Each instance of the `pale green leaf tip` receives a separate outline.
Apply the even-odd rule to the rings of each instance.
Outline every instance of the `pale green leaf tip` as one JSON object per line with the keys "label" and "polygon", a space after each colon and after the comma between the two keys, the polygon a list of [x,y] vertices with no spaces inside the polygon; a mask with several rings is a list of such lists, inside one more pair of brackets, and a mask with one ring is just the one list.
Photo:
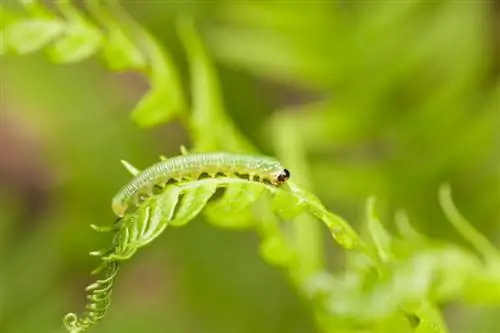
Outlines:
{"label": "pale green leaf tip", "polygon": [[102,255],[103,251],[99,250],[95,250],[97,251],[93,251],[89,252],[89,255],[92,256],[98,257]]}
{"label": "pale green leaf tip", "polygon": [[372,196],[367,199],[366,206],[366,216],[368,224],[369,227],[372,233],[377,232],[373,229],[378,229],[382,228],[381,224],[379,220],[376,208],[376,198]]}
{"label": "pale green leaf tip", "polygon": [[139,101],[131,112],[131,119],[139,126],[143,128],[150,128],[170,121],[182,113],[184,107],[181,99],[175,97],[176,92],[164,85],[157,84],[152,87]]}
{"label": "pale green leaf tip", "polygon": [[122,165],[126,168],[126,170],[130,172],[133,176],[135,176],[140,173],[140,171],[128,162],[124,160],[121,160]]}
{"label": "pale green leaf tip", "polygon": [[367,199],[367,209],[368,217],[372,219],[376,219],[377,218],[376,209],[376,197],[372,196]]}
{"label": "pale green leaf tip", "polygon": [[182,155],[188,155],[189,153],[189,152],[185,146],[183,145],[180,146],[180,151]]}
{"label": "pale green leaf tip", "polygon": [[462,236],[465,239],[480,253],[490,260],[496,262],[500,261],[500,254],[497,248],[494,247],[488,239],[471,225],[469,221],[460,213],[453,201],[451,191],[451,186],[447,183],[443,183],[440,188],[439,193],[439,198],[440,204],[448,220]]}
{"label": "pale green leaf tip", "polygon": [[467,231],[473,231],[477,232],[472,226],[461,214],[455,204],[452,197],[451,187],[448,183],[444,183],[440,186],[439,193],[439,198],[440,204],[446,216],[451,224],[456,228],[458,232],[462,233],[463,236],[467,238]]}
{"label": "pale green leaf tip", "polygon": [[91,229],[92,229],[98,232],[110,232],[115,230],[115,227],[113,226],[100,226],[93,224],[90,225]]}
{"label": "pale green leaf tip", "polygon": [[402,209],[395,212],[395,220],[396,226],[400,235],[401,236],[406,239],[414,240],[422,240],[423,236],[412,226],[410,220],[406,211]]}
{"label": "pale green leaf tip", "polygon": [[377,249],[378,254],[383,261],[388,261],[391,256],[390,251],[391,241],[392,243],[391,237],[380,221],[377,215],[376,208],[376,197],[370,197],[367,201],[367,222],[371,237],[373,240]]}
{"label": "pale green leaf tip", "polygon": [[451,187],[449,183],[442,183],[439,190],[441,198],[447,197],[451,197]]}

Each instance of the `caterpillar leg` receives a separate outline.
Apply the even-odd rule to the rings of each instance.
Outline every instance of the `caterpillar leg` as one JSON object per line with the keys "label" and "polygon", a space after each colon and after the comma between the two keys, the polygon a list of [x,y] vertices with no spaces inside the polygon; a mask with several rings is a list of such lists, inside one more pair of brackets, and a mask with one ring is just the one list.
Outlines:
{"label": "caterpillar leg", "polygon": [[100,226],[93,224],[90,225],[91,228],[99,232],[109,232],[117,230],[120,228],[122,217],[118,217],[111,225],[105,226]]}

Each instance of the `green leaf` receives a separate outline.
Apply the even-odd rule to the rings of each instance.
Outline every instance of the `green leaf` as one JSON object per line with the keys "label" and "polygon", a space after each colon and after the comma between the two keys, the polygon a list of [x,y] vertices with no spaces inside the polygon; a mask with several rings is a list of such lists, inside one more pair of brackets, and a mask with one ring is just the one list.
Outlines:
{"label": "green leaf", "polygon": [[217,183],[210,183],[208,184],[200,184],[200,186],[195,185],[183,192],[182,202],[175,216],[175,218],[169,223],[173,226],[181,226],[187,223],[199,214],[203,208],[207,205],[208,200],[213,196],[217,188]]}
{"label": "green leaf", "polygon": [[53,61],[60,63],[72,63],[84,60],[96,53],[101,45],[103,37],[99,29],[87,18],[70,2],[64,2],[60,1],[55,4],[61,12],[66,20],[63,36],[55,42],[54,46],[48,50],[48,54]]}
{"label": "green leaf", "polygon": [[219,206],[217,201],[214,205],[208,205],[204,212],[204,216],[209,223],[214,226],[219,228],[234,229],[247,229],[255,226],[255,222],[257,218],[253,209],[249,206],[242,208],[237,211],[229,211],[225,215],[220,213],[225,209],[217,209],[216,206]]}
{"label": "green leaf", "polygon": [[146,96],[141,99],[132,112],[132,118],[140,127],[152,127],[169,121],[181,115],[185,112],[185,104],[184,95],[182,91],[176,69],[172,61],[166,52],[159,43],[147,32],[141,28],[141,41],[147,54],[150,65],[150,75],[151,89]]}
{"label": "green leaf", "polygon": [[146,225],[142,227],[142,232],[139,239],[134,240],[130,245],[136,247],[141,247],[152,241],[161,234],[170,221],[174,219],[174,212],[180,199],[181,188],[173,186],[165,190],[164,195],[153,197],[150,203],[151,213]]}
{"label": "green leaf", "polygon": [[57,40],[54,44],[48,51],[50,57],[54,62],[63,63],[72,63],[81,61],[90,57],[95,54],[101,45],[102,39],[101,33],[96,29],[88,25],[77,23],[68,23],[64,30],[63,37]]}
{"label": "green leaf", "polygon": [[189,17],[178,20],[177,29],[187,53],[190,66],[191,88],[192,96],[193,100],[192,115],[190,119],[190,127],[195,147],[194,151],[204,151],[225,150],[235,152],[257,152],[256,148],[244,137],[239,132],[232,121],[225,112],[222,99],[215,68],[206,52],[202,42],[196,31],[193,21]]}
{"label": "green leaf", "polygon": [[157,88],[153,86],[151,90],[147,92],[145,96],[137,104],[132,112],[132,117],[137,124],[142,127],[151,127],[173,120],[178,113],[171,106],[178,104],[174,101],[169,99],[169,93],[162,87]]}
{"label": "green leaf", "polygon": [[64,28],[62,23],[60,21],[45,19],[33,19],[31,20],[24,20],[16,22],[8,26],[3,30],[4,48],[10,48],[15,52],[22,55],[34,52],[39,50],[54,40],[63,33]]}
{"label": "green leaf", "polygon": [[146,69],[146,60],[143,55],[135,45],[130,40],[119,26],[115,24],[108,24],[108,32],[107,39],[103,46],[102,52],[105,60],[111,70],[116,71],[132,69]]}
{"label": "green leaf", "polygon": [[147,66],[147,62],[145,57],[138,48],[131,40],[124,28],[110,12],[108,8],[102,4],[100,0],[90,0],[86,3],[88,8],[91,13],[106,30],[106,39],[103,44],[102,51],[102,55],[109,68],[116,71],[131,69],[137,69],[144,70]]}
{"label": "green leaf", "polygon": [[296,217],[304,211],[304,209],[301,204],[302,203],[299,196],[297,196],[290,192],[285,191],[281,191],[276,193],[273,202],[273,209],[282,219],[287,220],[291,220]]}
{"label": "green leaf", "polygon": [[296,260],[297,255],[295,250],[293,248],[284,238],[282,234],[278,229],[274,233],[268,232],[263,238],[260,245],[259,250],[260,254],[265,260],[271,264],[284,267],[289,267],[293,265]]}
{"label": "green leaf", "polygon": [[[145,128],[159,125],[180,116],[181,117],[185,116],[186,111],[184,94],[182,90],[178,73],[176,67],[167,51],[162,46],[145,28],[133,20],[130,16],[123,8],[118,1],[105,2],[106,8],[110,8],[118,25],[123,28],[124,34],[132,40],[134,44],[138,46],[145,58],[149,66],[146,73],[149,77],[151,88],[150,92],[138,102],[136,106],[132,112],[131,117],[138,125]],[[101,21],[107,21],[109,18],[101,18]]]}
{"label": "green leaf", "polygon": [[391,261],[392,257],[391,252],[391,244],[392,242],[391,237],[387,231],[382,225],[377,215],[375,206],[376,202],[375,198],[373,197],[368,199],[367,204],[367,217],[368,227],[371,236],[376,246],[380,259],[384,262]]}
{"label": "green leaf", "polygon": [[400,235],[406,240],[410,242],[417,243],[421,243],[425,242],[425,238],[416,230],[412,226],[408,217],[407,213],[403,210],[396,211],[395,222]]}
{"label": "green leaf", "polygon": [[[312,194],[302,189],[289,180],[287,183],[297,202],[297,205],[301,205],[305,210],[325,223],[334,239],[344,248],[354,250],[359,250],[363,253],[370,253],[366,248],[366,244],[359,238],[357,234],[347,222],[340,217],[328,211],[323,205],[319,199]],[[288,207],[291,209],[298,209],[296,208]]]}
{"label": "green leaf", "polygon": [[205,211],[205,215],[210,222],[217,226],[236,228],[245,228],[250,226],[255,219],[249,206],[262,196],[266,188],[262,187],[257,187],[250,183],[241,183],[227,187],[222,197],[216,201],[207,205]]}
{"label": "green leaf", "polygon": [[448,331],[445,323],[443,319],[437,306],[427,301],[423,301],[420,305],[416,313],[419,319],[419,323],[413,332],[418,333],[447,333]]}
{"label": "green leaf", "polygon": [[259,214],[255,221],[257,230],[261,237],[261,241],[259,249],[260,254],[268,263],[284,267],[290,267],[297,262],[298,258],[296,249],[292,245],[289,239],[286,238],[280,227],[280,222],[275,213],[273,215],[273,208],[267,200],[260,200],[257,207]]}

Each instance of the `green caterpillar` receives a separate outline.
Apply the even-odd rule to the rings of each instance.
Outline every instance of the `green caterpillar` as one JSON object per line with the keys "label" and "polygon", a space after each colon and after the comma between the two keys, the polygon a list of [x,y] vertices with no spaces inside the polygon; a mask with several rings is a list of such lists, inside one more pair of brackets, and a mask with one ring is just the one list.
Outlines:
{"label": "green caterpillar", "polygon": [[268,182],[274,185],[278,186],[289,180],[290,174],[276,159],[265,156],[259,156],[245,155],[221,152],[213,153],[198,153],[182,155],[167,159],[151,166],[140,173],[131,181],[121,189],[112,200],[112,208],[117,217],[123,217],[128,207],[139,203],[142,197],[146,197],[153,193],[154,188],[164,188],[169,181],[194,180],[205,174],[211,177],[220,176],[246,178],[252,181]]}

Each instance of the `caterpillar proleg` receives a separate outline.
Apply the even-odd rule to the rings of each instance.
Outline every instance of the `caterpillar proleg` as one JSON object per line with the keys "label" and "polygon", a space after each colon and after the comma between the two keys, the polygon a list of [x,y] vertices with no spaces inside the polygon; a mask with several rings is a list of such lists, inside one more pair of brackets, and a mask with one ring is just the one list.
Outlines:
{"label": "caterpillar proleg", "polygon": [[116,194],[112,201],[112,209],[117,216],[122,217],[130,205],[138,202],[141,197],[146,197],[152,194],[155,187],[163,188],[169,181],[194,180],[203,175],[211,177],[219,176],[245,178],[250,181],[267,182],[277,186],[281,185],[289,179],[290,175],[289,171],[282,166],[280,162],[273,158],[265,156],[258,156],[228,153],[224,152],[215,152],[211,153],[189,153],[163,160],[142,171]]}

